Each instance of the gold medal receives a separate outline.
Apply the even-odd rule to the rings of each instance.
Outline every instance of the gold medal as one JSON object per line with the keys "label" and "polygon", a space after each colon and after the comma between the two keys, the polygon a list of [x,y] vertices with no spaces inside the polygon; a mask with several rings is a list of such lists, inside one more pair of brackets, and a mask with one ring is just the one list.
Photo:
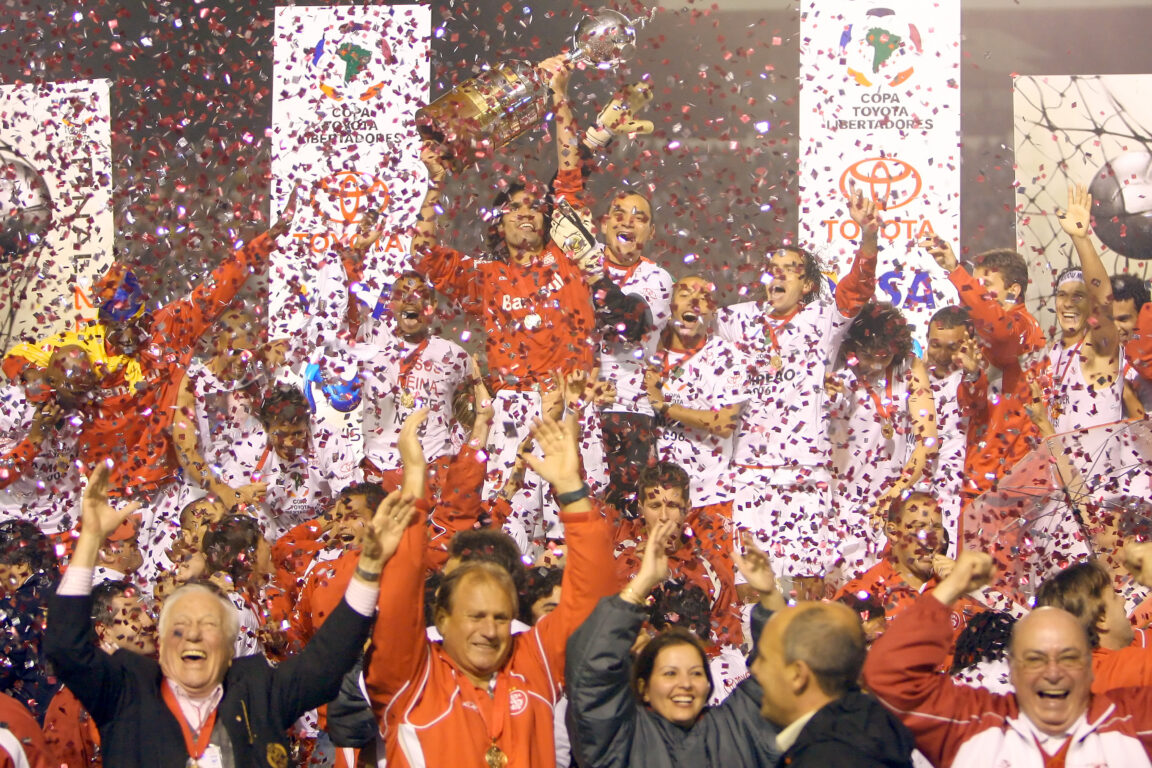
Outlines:
{"label": "gold medal", "polygon": [[485,759],[486,765],[490,768],[506,768],[508,761],[507,755],[494,743],[488,749],[485,754]]}
{"label": "gold medal", "polygon": [[895,433],[893,426],[889,422],[884,422],[881,430],[882,436],[886,439],[892,439]]}
{"label": "gold medal", "polygon": [[412,392],[404,391],[400,397],[400,403],[403,408],[413,408],[416,403],[416,397]]}
{"label": "gold medal", "polygon": [[770,358],[769,362],[770,368],[774,371],[779,371],[782,367],[783,360],[777,353]]}

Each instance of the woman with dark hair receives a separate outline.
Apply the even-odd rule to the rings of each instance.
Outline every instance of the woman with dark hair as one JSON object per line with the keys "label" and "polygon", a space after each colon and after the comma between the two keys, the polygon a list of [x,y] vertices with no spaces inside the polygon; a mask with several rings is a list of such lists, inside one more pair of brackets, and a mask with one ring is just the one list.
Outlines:
{"label": "woman with dark hair", "polygon": [[833,492],[836,515],[841,527],[843,574],[849,579],[874,566],[885,543],[881,529],[889,504],[921,483],[930,459],[939,451],[935,405],[927,368],[914,354],[911,326],[900,311],[888,303],[868,302],[851,324],[842,346],[838,367],[828,379],[831,411],[828,430],[832,446],[832,466],[837,468]]}
{"label": "woman with dark hair", "polygon": [[[737,768],[775,764],[779,756],[775,743],[776,729],[759,715],[762,691],[753,677],[744,681],[717,707],[707,707],[713,684],[705,649],[698,636],[684,627],[671,626],[649,641],[632,661],[630,652],[651,613],[647,600],[650,592],[668,578],[666,543],[677,531],[674,521],[664,521],[654,526],[638,573],[619,595],[604,598],[567,644],[569,728],[578,764],[586,768],[670,768],[677,766]],[[747,555],[735,555],[751,586],[761,593],[761,608],[770,611],[784,607],[766,555],[746,536]]]}

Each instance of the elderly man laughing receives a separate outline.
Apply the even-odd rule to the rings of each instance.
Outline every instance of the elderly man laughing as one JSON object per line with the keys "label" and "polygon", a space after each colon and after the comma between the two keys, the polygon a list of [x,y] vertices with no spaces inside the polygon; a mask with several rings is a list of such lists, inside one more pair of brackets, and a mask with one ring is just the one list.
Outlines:
{"label": "elderly man laughing", "polygon": [[343,674],[354,665],[367,638],[378,595],[378,579],[384,563],[391,557],[414,512],[412,500],[395,491],[380,505],[366,534],[358,566],[341,603],[301,653],[274,667],[262,656],[232,657],[239,617],[229,601],[205,585],[182,586],[167,599],[160,614],[159,661],[121,650],[107,656],[89,641],[92,573],[99,547],[131,509],[115,510],[106,501],[108,470],[103,465],[92,475],[83,500],[83,527],[70,565],[51,604],[46,646],[57,673],[91,713],[100,730],[105,766],[162,768],[264,766],[284,768],[290,764],[286,730],[300,715],[336,697]]}

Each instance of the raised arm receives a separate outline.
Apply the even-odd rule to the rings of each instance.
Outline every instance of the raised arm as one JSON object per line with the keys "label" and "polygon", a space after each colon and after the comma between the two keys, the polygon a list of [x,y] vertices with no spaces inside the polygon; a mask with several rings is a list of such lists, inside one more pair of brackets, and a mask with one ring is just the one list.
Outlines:
{"label": "raised arm", "polygon": [[[385,525],[389,543],[396,538],[394,554],[388,559],[380,577],[380,596],[375,627],[364,665],[365,682],[376,717],[383,723],[384,712],[392,697],[412,679],[427,658],[428,648],[424,617],[424,599],[425,555],[428,537],[424,513],[411,515],[397,540],[395,527],[387,524],[388,519],[396,517],[390,514],[380,520]],[[422,496],[424,480],[415,476],[425,471],[423,464],[412,466],[410,459],[402,452],[402,457],[410,462],[405,465],[401,491],[406,499],[415,499],[417,490]],[[409,447],[414,440],[418,446],[417,428],[427,413],[427,409],[420,409],[409,416],[401,430],[400,444]],[[426,505],[416,504],[417,512]]]}
{"label": "raised arm", "polygon": [[233,299],[251,274],[266,271],[269,256],[275,248],[277,238],[287,232],[297,206],[298,190],[294,189],[281,216],[269,230],[250,241],[215,268],[210,275],[199,283],[188,296],[168,304],[155,314],[155,327],[161,330],[170,346],[177,348],[191,344],[203,334]]}
{"label": "raised arm", "polygon": [[99,550],[107,538],[140,505],[134,502],[118,510],[109,505],[107,494],[109,470],[106,464],[100,462],[90,476],[81,501],[82,525],[71,560],[56,592],[51,600],[44,640],[44,652],[63,682],[74,692],[98,723],[105,723],[117,709],[124,683],[121,669],[108,654],[101,652],[91,638],[91,595],[94,569],[97,563]]}
{"label": "raised arm", "polygon": [[988,347],[988,358],[998,367],[1002,368],[1026,353],[1034,351],[1031,329],[1026,314],[1011,312],[996,299],[988,295],[986,290],[959,262],[950,244],[942,238],[934,235],[919,242],[918,246],[928,251],[940,267],[948,273],[949,279],[957,289],[961,303],[969,309],[970,315],[978,334]]}
{"label": "raised arm", "polygon": [[547,75],[553,101],[558,159],[557,172],[579,170],[580,160],[578,151],[579,145],[579,137],[575,119],[568,93],[568,88],[572,69],[567,57],[563,55],[557,55],[541,62],[538,66]]}
{"label": "raised arm", "polygon": [[889,503],[914,486],[920,481],[931,458],[938,453],[939,445],[935,406],[928,369],[921,359],[913,358],[910,365],[909,393],[906,403],[909,415],[913,448],[899,476],[885,494],[882,503],[885,512]]}
{"label": "raised arm", "polygon": [[599,504],[593,504],[581,475],[578,445],[579,427],[576,417],[571,414],[560,424],[547,417],[534,423],[533,433],[537,446],[544,452],[544,458],[530,454],[527,459],[533,470],[550,484],[560,507],[568,551],[564,572],[559,607],[539,622],[533,631],[537,633],[557,689],[564,676],[566,640],[587,617],[600,599],[618,589],[612,543],[612,530]]}
{"label": "raised arm", "polygon": [[181,381],[177,395],[175,415],[172,428],[172,435],[178,461],[184,470],[187,477],[197,485],[215,494],[228,509],[236,503],[235,492],[215,474],[200,452],[198,428],[195,412],[197,404],[190,375],[186,372]]}
{"label": "raised arm", "polygon": [[483,514],[482,491],[487,466],[486,457],[483,451],[494,412],[488,392],[479,376],[478,366],[473,358],[475,420],[469,440],[449,462],[440,486],[440,493],[432,508],[430,538],[427,559],[429,569],[440,570],[448,560],[448,547],[455,533],[475,528]]}
{"label": "raised arm", "polygon": [[992,572],[992,558],[985,553],[962,551],[951,573],[930,593],[923,595],[904,613],[895,619],[869,652],[863,671],[864,684],[884,705],[895,713],[915,736],[917,746],[934,765],[948,765],[966,737],[981,727],[980,716],[993,712],[1015,715],[1014,699],[954,683],[949,676],[938,674],[937,669],[946,659],[951,649],[953,634],[949,606],[962,595],[985,584]]}
{"label": "raised arm", "polygon": [[849,203],[850,216],[860,229],[860,245],[849,272],[837,285],[835,296],[836,305],[841,315],[848,318],[854,318],[875,293],[878,252],[878,234],[882,223],[878,203],[869,197],[865,197],[862,192],[856,190]]}
{"label": "raised arm", "polygon": [[433,142],[423,141],[421,148],[421,159],[427,169],[429,179],[426,194],[422,202],[415,226],[412,248],[414,254],[424,254],[437,244],[437,231],[442,187],[447,177],[447,170],[441,158],[437,147]]}
{"label": "raised arm", "polygon": [[1110,359],[1118,357],[1119,338],[1112,316],[1112,291],[1110,278],[1091,239],[1090,220],[1092,198],[1084,185],[1071,185],[1068,191],[1068,207],[1060,218],[1062,228],[1071,239],[1081,264],[1085,284],[1091,298],[1091,314],[1089,320],[1089,331],[1091,345],[1097,355]]}

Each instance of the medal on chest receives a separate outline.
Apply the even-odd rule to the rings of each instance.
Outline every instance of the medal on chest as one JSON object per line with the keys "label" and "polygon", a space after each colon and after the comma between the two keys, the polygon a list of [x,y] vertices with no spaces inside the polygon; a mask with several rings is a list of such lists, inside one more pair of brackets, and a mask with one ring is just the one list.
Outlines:
{"label": "medal on chest", "polygon": [[416,399],[415,394],[410,391],[403,391],[400,396],[400,403],[403,408],[410,409],[414,407],[416,403]]}
{"label": "medal on chest", "polygon": [[493,742],[485,753],[485,759],[486,765],[490,768],[506,768],[508,761],[507,755]]}

